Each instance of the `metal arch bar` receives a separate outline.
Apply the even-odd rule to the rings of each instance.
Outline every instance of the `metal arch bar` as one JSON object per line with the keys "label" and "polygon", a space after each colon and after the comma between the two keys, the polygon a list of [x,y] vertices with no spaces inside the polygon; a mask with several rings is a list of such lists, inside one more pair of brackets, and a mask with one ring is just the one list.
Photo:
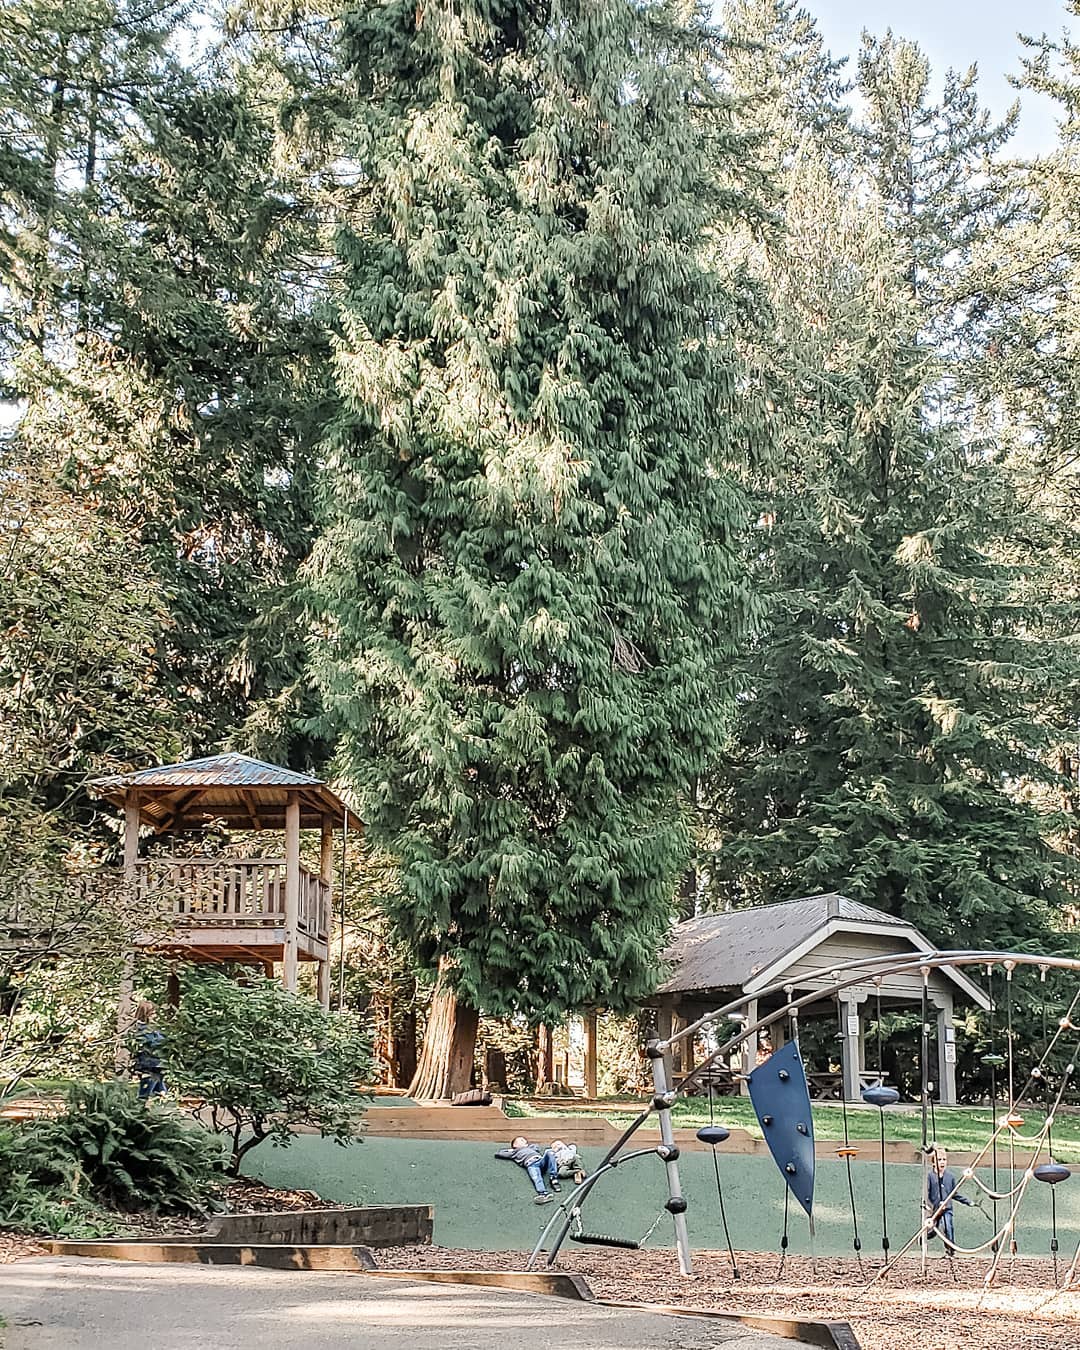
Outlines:
{"label": "metal arch bar", "polygon": [[[837,992],[878,976],[919,971],[954,966],[998,964],[1011,961],[1017,965],[1045,967],[1080,972],[1080,959],[987,951],[964,950],[951,952],[919,953],[898,961],[895,957],[876,957],[845,963],[829,973],[836,978],[831,990],[819,989],[787,1003],[756,1022],[744,1026],[676,1085],[674,1090],[681,1093],[694,1082],[721,1056],[729,1052],[747,1038],[793,1012],[820,999],[823,993]],[[708,1013],[665,1040],[656,1042],[657,1049],[664,1051],[744,1006],[749,997],[744,995]],[[783,979],[754,994],[756,999],[786,990],[791,980]]]}
{"label": "metal arch bar", "polygon": [[534,1270],[536,1262],[543,1251],[545,1240],[563,1215],[562,1228],[548,1254],[547,1266],[553,1266],[559,1251],[569,1232],[575,1212],[579,1212],[583,1201],[596,1183],[603,1175],[628,1161],[645,1156],[657,1156],[658,1149],[654,1146],[650,1148],[635,1150],[619,1158],[609,1157],[604,1160],[594,1173],[590,1174],[566,1201],[556,1209],[541,1233],[525,1267],[526,1271]]}

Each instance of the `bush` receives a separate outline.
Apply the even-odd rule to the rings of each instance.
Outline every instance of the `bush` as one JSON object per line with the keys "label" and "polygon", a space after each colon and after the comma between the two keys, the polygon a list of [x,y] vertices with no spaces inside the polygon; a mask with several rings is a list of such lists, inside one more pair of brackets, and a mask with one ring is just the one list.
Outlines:
{"label": "bush", "polygon": [[204,1129],[157,1105],[151,1108],[138,1100],[132,1088],[117,1084],[81,1084],[70,1087],[63,1115],[0,1131],[0,1226],[60,1234],[98,1235],[116,1226],[107,1211],[202,1214],[212,1206],[220,1181],[224,1156],[220,1140]]}
{"label": "bush", "polygon": [[285,992],[275,981],[262,981],[246,987],[218,975],[189,983],[178,1013],[164,1028],[166,1035],[164,1056],[169,1084],[207,1101],[213,1128],[227,1133],[232,1140],[228,1174],[237,1177],[244,1155],[267,1139],[282,1147],[291,1143],[294,1125],[308,1125],[344,1145],[353,1141],[363,1106],[355,1084],[371,1072],[370,1044],[354,1015],[327,1012],[314,1000]]}

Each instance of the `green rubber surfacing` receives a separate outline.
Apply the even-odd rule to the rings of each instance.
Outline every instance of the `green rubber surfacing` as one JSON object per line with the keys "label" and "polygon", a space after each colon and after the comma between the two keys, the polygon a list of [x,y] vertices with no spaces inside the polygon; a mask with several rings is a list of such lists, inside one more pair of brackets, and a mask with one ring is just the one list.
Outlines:
{"label": "green rubber surfacing", "polygon": [[[314,1190],[325,1199],[352,1204],[432,1204],[435,1210],[434,1243],[445,1248],[519,1251],[531,1249],[555,1206],[535,1206],[525,1171],[493,1157],[495,1144],[370,1137],[345,1148],[318,1137],[303,1135],[285,1150],[265,1144],[246,1159],[247,1173],[271,1185]],[[721,1178],[733,1244],[738,1251],[778,1251],[783,1221],[783,1182],[771,1158],[725,1153],[720,1149]],[[625,1164],[597,1184],[583,1213],[585,1230],[639,1239],[649,1229],[667,1197],[664,1167],[658,1158],[646,1158]],[[812,1248],[805,1214],[792,1202],[789,1251],[827,1256],[852,1255],[852,1235],[845,1166],[841,1161],[817,1161],[815,1203],[816,1236]],[[679,1160],[692,1246],[702,1251],[725,1247],[710,1153],[684,1152]],[[893,1256],[918,1228],[925,1171],[917,1165],[891,1164],[887,1168],[888,1228]],[[1016,1232],[1019,1254],[1028,1257],[1050,1256],[1050,1187],[1032,1180],[1022,1206]],[[869,1161],[852,1164],[863,1253],[872,1256],[881,1252],[880,1165]],[[1080,1174],[1057,1187],[1059,1254],[1067,1264],[1080,1241]],[[993,1226],[977,1209],[955,1205],[956,1240],[963,1247],[989,1238]],[[673,1225],[665,1214],[648,1244],[652,1248],[673,1247]],[[589,1167],[597,1165],[604,1154],[597,1148],[581,1150]],[[999,1168],[999,1190],[1011,1185],[1007,1157]],[[933,1241],[929,1251],[941,1255],[941,1242]],[[1007,1217],[1006,1203],[1000,1203],[999,1223]],[[564,1183],[563,1199],[574,1187]],[[990,1171],[979,1172],[989,1185]]]}

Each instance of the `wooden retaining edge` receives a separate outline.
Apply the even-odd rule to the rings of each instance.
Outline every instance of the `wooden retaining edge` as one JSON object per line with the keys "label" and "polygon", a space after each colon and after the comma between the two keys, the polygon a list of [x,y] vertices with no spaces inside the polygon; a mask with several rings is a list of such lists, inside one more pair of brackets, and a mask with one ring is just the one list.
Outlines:
{"label": "wooden retaining edge", "polygon": [[488,1287],[566,1298],[577,1301],[597,1302],[585,1277],[572,1273],[551,1271],[528,1272],[415,1269],[406,1270],[381,1268],[377,1266],[364,1272],[375,1277],[410,1281]]}
{"label": "wooden retaining edge", "polygon": [[754,1313],[731,1313],[674,1305],[667,1305],[603,1299],[596,1301],[602,1306],[621,1307],[662,1314],[709,1319],[744,1326],[750,1329],[766,1331],[780,1338],[797,1340],[829,1350],[861,1350],[861,1346],[847,1321],[814,1321],[777,1317]]}
{"label": "wooden retaining edge", "polygon": [[375,1261],[369,1247],[341,1245],[301,1246],[273,1244],[231,1244],[188,1242],[116,1241],[89,1242],[55,1240],[46,1244],[52,1255],[114,1260],[154,1264],[189,1263],[206,1265],[249,1266],[280,1270],[369,1272],[375,1268]]}

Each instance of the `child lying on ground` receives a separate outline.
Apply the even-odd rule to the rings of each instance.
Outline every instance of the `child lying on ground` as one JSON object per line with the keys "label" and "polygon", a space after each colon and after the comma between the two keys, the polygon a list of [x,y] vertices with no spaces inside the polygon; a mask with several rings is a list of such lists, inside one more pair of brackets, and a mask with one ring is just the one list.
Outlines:
{"label": "child lying on ground", "polygon": [[563,1180],[573,1179],[576,1184],[580,1184],[584,1180],[585,1174],[584,1166],[578,1154],[576,1145],[560,1140],[553,1140],[550,1151],[554,1154],[557,1165],[557,1176]]}
{"label": "child lying on ground", "polygon": [[517,1136],[512,1140],[509,1148],[496,1151],[496,1159],[511,1161],[526,1170],[536,1192],[535,1204],[547,1204],[553,1199],[544,1182],[550,1181],[551,1191],[558,1192],[562,1190],[558,1178],[558,1163],[551,1148],[542,1152],[523,1136]]}

